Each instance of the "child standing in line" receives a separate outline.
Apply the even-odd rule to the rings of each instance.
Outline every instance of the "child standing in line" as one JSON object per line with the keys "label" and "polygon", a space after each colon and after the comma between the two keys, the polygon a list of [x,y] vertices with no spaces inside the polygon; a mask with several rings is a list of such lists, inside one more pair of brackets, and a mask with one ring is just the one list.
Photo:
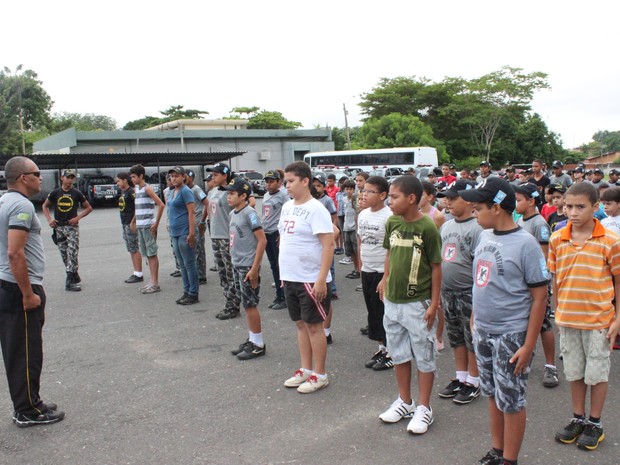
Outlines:
{"label": "child standing in line", "polygon": [[339,181],[338,192],[335,194],[336,198],[336,203],[338,222],[338,227],[341,232],[336,238],[336,244],[335,255],[340,255],[344,254],[344,237],[342,231],[343,226],[344,222],[344,212],[342,204],[342,200],[345,195],[343,188],[344,182],[348,180],[347,176],[342,176]]}
{"label": "child standing in line", "polygon": [[263,339],[260,313],[258,308],[260,285],[260,266],[262,262],[267,240],[260,221],[256,212],[249,204],[249,200],[252,190],[250,183],[242,178],[237,176],[226,188],[228,205],[233,209],[230,214],[230,251],[233,268],[234,284],[246,313],[246,318],[249,334],[248,340],[243,343],[231,353],[241,360],[247,360],[265,355],[266,349]]}
{"label": "child standing in line", "polygon": [[606,190],[602,193],[601,198],[607,218],[603,219],[601,222],[605,227],[620,235],[620,188],[616,187],[613,187]]}
{"label": "child standing in line", "polygon": [[482,229],[473,216],[473,208],[471,203],[463,200],[458,191],[471,189],[476,185],[472,181],[458,180],[449,189],[437,195],[445,201],[455,218],[443,224],[440,230],[442,242],[442,265],[441,306],[447,325],[448,340],[454,352],[456,376],[438,395],[442,398],[451,399],[456,403],[462,405],[470,403],[480,395],[480,382],[472,338],[470,319],[472,312],[472,288],[473,284],[472,267],[475,249]]}
{"label": "child standing in line", "polygon": [[[596,187],[588,182],[571,185],[566,193],[565,202],[569,222],[567,226],[551,235],[548,264],[553,277],[554,293],[556,300],[556,323],[559,327],[565,375],[571,387],[573,417],[568,425],[554,436],[557,441],[568,444],[576,441],[579,448],[586,450],[595,450],[605,437],[601,422],[602,412],[607,392],[610,367],[610,354],[620,326],[620,298],[620,236],[604,228],[593,215],[598,208],[598,193]],[[588,386],[590,391],[590,414],[586,420],[586,399]]]}
{"label": "child standing in line", "polygon": [[123,236],[127,250],[130,254],[134,272],[130,277],[125,280],[125,283],[134,283],[143,282],[142,263],[142,258],[139,249],[138,237],[137,232],[131,231],[131,222],[135,214],[135,198],[134,185],[128,172],[121,172],[116,175],[116,184],[122,190],[118,200]]}
{"label": "child standing in line", "polygon": [[344,183],[343,187],[345,192],[345,196],[342,200],[345,216],[343,227],[344,238],[345,254],[352,259],[354,270],[344,277],[351,279],[360,279],[360,269],[357,242],[357,213],[355,207],[357,200],[357,196],[355,193],[355,183],[349,180]]}
{"label": "child standing in line", "polygon": [[[551,234],[550,227],[539,212],[539,208],[541,204],[541,196],[537,186],[529,182],[514,187],[516,198],[516,211],[523,216],[517,221],[517,225],[521,227],[535,238],[539,243],[546,261],[548,255],[549,241]],[[545,314],[540,334],[541,341],[545,357],[545,364],[543,372],[543,386],[551,388],[559,385],[558,371],[555,362],[555,337],[551,321],[551,307],[552,289],[548,285],[548,296]]]}
{"label": "child standing in line", "polygon": [[543,254],[539,245],[531,235],[515,224],[512,216],[516,202],[514,190],[508,182],[496,177],[487,177],[475,189],[463,190],[458,193],[465,201],[474,202],[475,217],[482,228],[472,267],[474,277],[473,296],[473,340],[480,376],[482,394],[488,398],[492,448],[478,463],[485,465],[516,465],[526,426],[525,392],[533,353],[544,316],[549,276]]}
{"label": "child standing in line", "polygon": [[359,213],[357,238],[361,261],[361,276],[363,294],[368,314],[368,337],[378,343],[379,349],[365,365],[368,368],[378,371],[387,370],[394,366],[393,361],[387,351],[385,329],[383,323],[384,305],[377,292],[377,287],[383,278],[386,250],[383,246],[385,235],[385,225],[392,212],[384,203],[389,190],[389,185],[386,179],[380,176],[370,176],[366,182],[363,195],[366,208]]}
{"label": "child standing in line", "polygon": [[289,314],[296,325],[298,346],[301,360],[301,368],[295,371],[292,377],[283,382],[285,387],[296,388],[301,393],[312,393],[327,386],[329,382],[326,371],[327,342],[323,329],[323,322],[326,318],[331,298],[331,276],[329,270],[333,257],[334,246],[333,225],[330,215],[320,202],[313,198],[310,188],[313,177],[310,168],[306,163],[299,161],[288,165],[285,169],[286,188],[292,200],[283,205],[278,227],[280,234],[280,253],[279,257],[280,275],[283,281]]}
{"label": "child standing in line", "polygon": [[550,190],[550,186],[545,187],[545,202],[540,211],[541,216],[547,221],[548,221],[550,215],[556,211],[557,209],[553,202],[553,196]]}
{"label": "child standing in line", "polygon": [[556,226],[560,223],[567,220],[567,218],[564,214],[564,196],[566,189],[560,184],[549,185],[548,191],[552,195],[553,199],[554,206],[556,207],[556,211],[550,214],[547,221],[549,225],[552,232],[556,230]]}
{"label": "child standing in line", "polygon": [[[432,220],[420,211],[419,203],[424,191],[421,183],[415,176],[401,176],[392,182],[389,192],[389,205],[393,213],[387,222],[383,246],[387,249],[383,278],[377,288],[385,307],[384,323],[388,350],[393,361],[399,396],[386,411],[378,417],[384,422],[391,424],[414,415],[407,427],[407,431],[413,434],[425,434],[434,420],[430,400],[436,370],[435,355],[435,323],[439,305],[441,278],[441,243],[439,233]],[[418,403],[417,408],[411,395],[412,361],[415,357],[417,367],[418,391]]]}

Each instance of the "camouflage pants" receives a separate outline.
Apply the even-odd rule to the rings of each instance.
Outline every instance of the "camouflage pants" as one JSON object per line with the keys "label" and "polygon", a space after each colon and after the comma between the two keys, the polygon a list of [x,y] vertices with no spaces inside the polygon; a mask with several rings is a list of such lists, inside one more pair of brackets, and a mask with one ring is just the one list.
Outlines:
{"label": "camouflage pants", "polygon": [[56,226],[56,232],[59,251],[67,273],[74,273],[78,271],[79,234],[79,228],[75,226],[65,225],[61,226]]}
{"label": "camouflage pants", "polygon": [[196,264],[198,271],[198,276],[199,280],[203,280],[207,278],[206,269],[206,258],[205,241],[205,237],[203,233],[202,235],[197,227],[196,230],[196,245],[195,249],[196,257]]}
{"label": "camouflage pants", "polygon": [[227,239],[212,239],[212,248],[215,262],[217,267],[221,285],[223,289],[223,293],[226,300],[226,308],[230,310],[239,311],[240,307],[240,297],[237,292],[234,282],[233,268],[229,248],[230,241]]}
{"label": "camouflage pants", "polygon": [[471,290],[457,291],[441,290],[441,306],[444,313],[449,343],[452,348],[459,347],[465,345],[470,352],[474,352],[470,322],[472,310],[472,294]]}

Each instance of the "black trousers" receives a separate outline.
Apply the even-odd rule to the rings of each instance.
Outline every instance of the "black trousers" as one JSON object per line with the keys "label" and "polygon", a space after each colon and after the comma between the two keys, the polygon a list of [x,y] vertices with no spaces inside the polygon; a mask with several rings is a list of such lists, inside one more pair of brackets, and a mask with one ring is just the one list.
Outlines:
{"label": "black trousers", "polygon": [[46,408],[39,396],[41,371],[43,362],[42,339],[42,332],[45,316],[44,312],[46,300],[45,292],[41,285],[32,285],[33,290],[41,299],[41,307],[27,312],[23,308],[23,296],[17,284],[0,280],[0,342],[10,393],[14,406],[15,412],[28,414],[39,413]]}
{"label": "black trousers", "polygon": [[276,232],[265,234],[267,240],[266,249],[267,256],[269,261],[274,281],[276,284],[276,298],[279,300],[284,300],[284,290],[281,285],[279,270],[279,247],[278,243],[279,233],[277,230]]}
{"label": "black trousers", "polygon": [[371,340],[380,341],[384,344],[386,343],[386,335],[383,322],[384,310],[384,304],[379,297],[379,295],[376,291],[378,285],[384,275],[383,273],[373,272],[372,273],[361,271],[362,288],[368,314],[368,336]]}

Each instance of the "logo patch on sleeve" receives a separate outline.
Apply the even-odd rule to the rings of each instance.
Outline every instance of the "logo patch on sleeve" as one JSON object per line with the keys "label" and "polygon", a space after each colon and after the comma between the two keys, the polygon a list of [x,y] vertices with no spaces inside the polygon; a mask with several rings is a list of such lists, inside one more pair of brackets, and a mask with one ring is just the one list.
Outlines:
{"label": "logo patch on sleeve", "polygon": [[22,212],[17,215],[17,219],[21,221],[26,221],[30,220],[31,216],[29,213]]}

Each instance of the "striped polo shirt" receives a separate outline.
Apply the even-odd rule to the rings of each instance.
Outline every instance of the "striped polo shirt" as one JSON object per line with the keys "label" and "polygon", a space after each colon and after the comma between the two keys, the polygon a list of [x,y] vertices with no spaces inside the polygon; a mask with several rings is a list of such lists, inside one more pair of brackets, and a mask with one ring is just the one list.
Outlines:
{"label": "striped polo shirt", "polygon": [[548,265],[550,272],[555,275],[557,284],[557,306],[555,320],[558,325],[577,329],[592,330],[608,328],[615,314],[615,309],[612,303],[614,296],[614,284],[612,276],[620,275],[620,236],[602,226],[598,220],[594,219],[595,224],[591,237],[581,246],[574,245],[571,239],[572,224],[569,222],[566,227],[553,233],[549,243]]}
{"label": "striped polo shirt", "polygon": [[135,207],[136,225],[138,229],[147,229],[154,223],[155,203],[153,199],[146,193],[147,184],[146,183],[142,189],[135,185]]}

